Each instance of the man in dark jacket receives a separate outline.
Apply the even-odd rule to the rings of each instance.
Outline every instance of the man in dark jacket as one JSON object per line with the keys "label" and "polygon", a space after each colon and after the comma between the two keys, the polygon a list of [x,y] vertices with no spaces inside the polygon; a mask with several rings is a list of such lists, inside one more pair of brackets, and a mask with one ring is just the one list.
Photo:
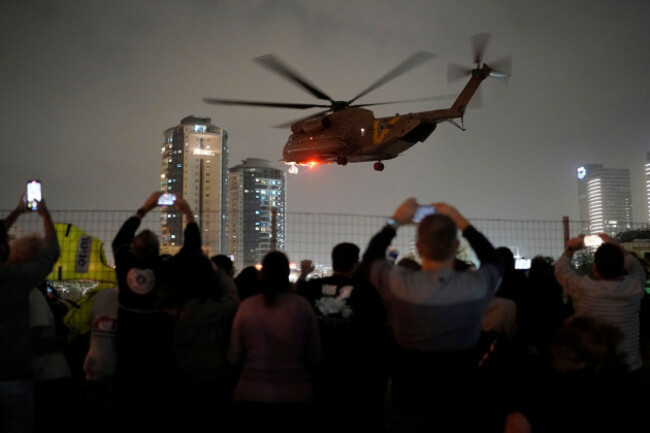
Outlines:
{"label": "man in dark jacket", "polygon": [[5,263],[9,257],[10,252],[7,233],[9,229],[20,215],[27,211],[23,197],[16,208],[0,224],[0,432],[31,432],[33,427],[33,399],[29,304],[29,292],[44,280],[51,271],[60,254],[56,231],[49,212],[44,202],[39,203],[38,214],[43,219],[44,233],[44,244],[34,257],[19,265],[9,266]]}
{"label": "man in dark jacket", "polygon": [[[159,253],[159,240],[151,230],[143,230],[136,235],[142,219],[147,213],[158,206],[158,200],[163,193],[158,191],[151,194],[135,214],[126,220],[116,235],[112,243],[118,287],[118,322],[116,338],[116,387],[115,402],[117,427],[128,427],[134,430],[144,428],[148,430],[166,425],[165,418],[160,416],[172,401],[170,397],[178,374],[173,355],[173,319],[159,306],[160,268],[165,263]],[[184,215],[186,225],[182,251],[201,251],[200,231],[188,203],[178,196],[173,206]]]}

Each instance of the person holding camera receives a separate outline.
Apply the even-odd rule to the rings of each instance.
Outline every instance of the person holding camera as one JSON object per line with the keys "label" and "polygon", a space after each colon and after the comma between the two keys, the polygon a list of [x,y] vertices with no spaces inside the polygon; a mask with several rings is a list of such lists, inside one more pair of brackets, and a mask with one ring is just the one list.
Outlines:
{"label": "person holding camera", "polygon": [[639,259],[628,252],[614,239],[606,234],[602,233],[598,235],[603,242],[595,251],[591,275],[580,275],[571,267],[571,261],[575,252],[585,248],[585,235],[580,235],[569,240],[563,255],[555,262],[555,276],[567,294],[572,299],[575,312],[599,317],[610,322],[623,332],[623,339],[619,347],[626,355],[627,365],[631,371],[638,371],[643,364],[640,346],[640,315],[641,303],[645,293],[645,271]]}
{"label": "person holding camera", "polygon": [[[115,382],[116,389],[114,401],[117,427],[139,428],[164,427],[165,421],[155,413],[164,412],[166,404],[170,404],[174,385],[178,375],[173,355],[173,331],[174,321],[159,304],[160,270],[164,263],[159,251],[159,238],[153,231],[146,229],[136,233],[144,216],[152,210],[167,203],[160,201],[164,194],[161,190],[152,193],[136,213],[125,221],[112,242],[118,286],[118,320],[115,347],[116,351]],[[200,231],[187,200],[177,197],[173,206],[185,216],[186,222],[182,251],[202,252]]]}
{"label": "person holding camera", "polygon": [[60,249],[56,232],[52,219],[44,201],[40,200],[29,209],[36,212],[43,219],[44,235],[43,242],[35,252],[23,261],[12,263],[10,259],[12,255],[8,239],[8,231],[19,216],[28,211],[24,195],[18,205],[4,220],[0,221],[0,431],[23,432],[32,432],[34,424],[34,406],[31,334],[30,333],[30,308],[29,304],[30,292],[49,275],[60,254]]}
{"label": "person holding camera", "polygon": [[[395,345],[392,373],[392,411],[391,422],[396,431],[429,431],[440,428],[444,431],[466,431],[466,423],[477,419],[468,412],[478,406],[473,403],[470,409],[465,402],[476,397],[471,390],[478,360],[474,349],[481,335],[481,321],[487,305],[494,295],[505,268],[491,243],[466,220],[455,208],[445,203],[434,203],[430,206],[421,207],[414,198],[409,198],[398,207],[383,229],[373,237],[364,255],[363,262],[371,282],[380,293],[387,307]],[[428,209],[428,214],[418,223],[416,246],[422,262],[422,270],[413,270],[391,264],[386,258],[386,251],[400,226],[412,224],[419,209]],[[459,245],[458,233],[460,229],[481,262],[477,270],[456,270],[454,264]]]}

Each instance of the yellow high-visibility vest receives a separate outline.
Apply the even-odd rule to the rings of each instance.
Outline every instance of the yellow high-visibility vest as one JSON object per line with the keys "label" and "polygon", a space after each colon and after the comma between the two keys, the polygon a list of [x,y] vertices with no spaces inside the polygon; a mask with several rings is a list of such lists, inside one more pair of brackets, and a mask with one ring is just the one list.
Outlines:
{"label": "yellow high-visibility vest", "polygon": [[90,280],[109,285],[115,285],[117,280],[114,268],[108,265],[103,248],[103,243],[100,239],[88,235],[82,230],[71,224],[55,223],[61,254],[47,278],[52,281],[73,280]]}

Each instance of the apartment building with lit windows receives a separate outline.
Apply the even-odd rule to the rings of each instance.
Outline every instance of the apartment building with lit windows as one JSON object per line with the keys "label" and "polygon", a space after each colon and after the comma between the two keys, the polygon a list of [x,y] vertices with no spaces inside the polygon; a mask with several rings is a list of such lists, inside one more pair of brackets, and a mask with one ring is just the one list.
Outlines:
{"label": "apartment building with lit windows", "polygon": [[228,200],[227,231],[228,235],[227,250],[233,261],[238,271],[247,266],[260,264],[266,252],[274,250],[284,251],[285,245],[286,228],[285,224],[286,194],[286,172],[272,166],[268,160],[253,158],[249,158],[229,169],[228,190]]}
{"label": "apartment building with lit windows", "polygon": [[628,169],[605,168],[600,164],[587,164],[577,169],[579,200],[579,214],[582,225],[582,233],[589,234],[595,234],[603,232],[612,235],[632,228],[632,207],[630,173]]}
{"label": "apartment building with lit windows", "polygon": [[[227,181],[228,150],[227,143],[228,135],[226,131],[212,124],[209,117],[187,116],[179,124],[164,130],[164,142],[161,148],[162,165],[161,172],[161,189],[184,198],[189,204],[195,214],[195,218],[200,228],[204,250],[211,254],[225,252],[226,247]],[[163,251],[173,253],[183,245],[183,231],[186,223],[183,216],[173,206],[161,208],[161,246]]]}

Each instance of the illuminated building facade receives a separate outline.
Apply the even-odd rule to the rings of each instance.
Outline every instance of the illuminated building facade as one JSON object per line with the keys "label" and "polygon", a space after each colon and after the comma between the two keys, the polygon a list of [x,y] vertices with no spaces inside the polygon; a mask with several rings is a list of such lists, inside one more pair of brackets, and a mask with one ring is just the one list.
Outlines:
{"label": "illuminated building facade", "polygon": [[595,234],[603,232],[612,235],[632,228],[632,214],[630,174],[628,169],[616,169],[606,168],[599,164],[589,164],[578,168],[577,174],[578,178],[579,203],[580,219],[583,223],[582,232],[586,234]]}
{"label": "illuminated building facade", "polygon": [[228,183],[228,235],[227,250],[232,259],[238,271],[247,266],[260,264],[266,252],[274,250],[284,251],[286,231],[285,222],[286,194],[286,174],[283,170],[275,168],[266,160],[254,158],[248,158],[238,165],[230,168]]}
{"label": "illuminated building facade", "polygon": [[[227,132],[212,124],[210,118],[188,116],[181,120],[180,124],[164,130],[164,143],[161,149],[162,156],[161,189],[166,192],[173,193],[185,199],[195,214],[195,218],[201,230],[202,240],[205,249],[209,254],[219,253],[226,250],[226,232],[225,219],[227,211],[227,167],[228,161]],[[161,208],[161,244],[163,251],[172,252],[183,245],[183,231],[186,223],[183,216],[173,206]]]}

